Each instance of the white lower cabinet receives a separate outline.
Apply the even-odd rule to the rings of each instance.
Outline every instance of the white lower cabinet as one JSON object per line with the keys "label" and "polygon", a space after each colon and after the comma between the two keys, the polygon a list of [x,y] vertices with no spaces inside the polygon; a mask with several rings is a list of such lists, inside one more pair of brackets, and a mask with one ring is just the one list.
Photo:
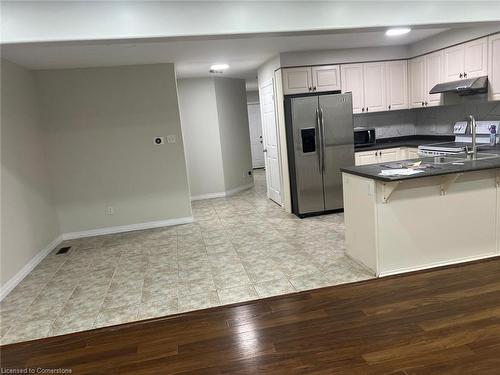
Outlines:
{"label": "white lower cabinet", "polygon": [[355,165],[357,166],[364,165],[398,161],[403,160],[414,159],[418,158],[418,148],[410,147],[400,147],[398,148],[392,148],[377,150],[364,151],[360,151],[355,153]]}

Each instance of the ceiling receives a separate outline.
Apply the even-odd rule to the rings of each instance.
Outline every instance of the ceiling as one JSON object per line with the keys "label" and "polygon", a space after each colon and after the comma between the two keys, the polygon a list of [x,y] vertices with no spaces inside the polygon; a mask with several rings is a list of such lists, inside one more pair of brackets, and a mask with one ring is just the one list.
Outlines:
{"label": "ceiling", "polygon": [[384,30],[362,32],[351,30],[317,34],[306,33],[291,35],[258,36],[203,38],[157,39],[72,42],[9,44],[2,46],[2,57],[31,69],[47,69],[104,66],[160,63],[167,62],[175,63],[178,78],[210,76],[209,69],[210,65],[216,63],[228,63],[230,67],[223,76],[250,80],[255,79],[257,68],[273,56],[283,52],[401,45],[410,44],[447,30],[443,28],[413,29],[409,34],[398,37],[387,37]]}

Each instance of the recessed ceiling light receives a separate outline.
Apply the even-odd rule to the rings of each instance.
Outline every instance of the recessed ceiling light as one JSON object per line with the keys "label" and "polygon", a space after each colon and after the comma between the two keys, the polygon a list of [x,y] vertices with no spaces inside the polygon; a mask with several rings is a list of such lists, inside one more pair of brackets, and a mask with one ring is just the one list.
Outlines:
{"label": "recessed ceiling light", "polygon": [[388,36],[397,36],[406,34],[410,32],[412,30],[409,28],[390,28],[392,29],[388,29],[385,34]]}
{"label": "recessed ceiling light", "polygon": [[229,68],[229,65],[227,64],[215,64],[210,67],[210,70],[216,71],[225,70]]}

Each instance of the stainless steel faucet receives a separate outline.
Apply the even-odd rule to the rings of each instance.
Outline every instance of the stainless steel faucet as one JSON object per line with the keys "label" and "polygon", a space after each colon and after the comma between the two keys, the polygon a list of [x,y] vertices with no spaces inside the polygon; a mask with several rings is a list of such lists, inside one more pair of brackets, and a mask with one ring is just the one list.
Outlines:
{"label": "stainless steel faucet", "polygon": [[477,147],[476,143],[477,139],[476,132],[477,128],[476,127],[476,123],[475,119],[472,115],[468,115],[470,116],[467,116],[467,131],[469,131],[472,136],[472,150],[469,150],[468,146],[467,148],[466,146],[465,152],[467,157],[470,156],[472,160],[476,160],[477,156]]}

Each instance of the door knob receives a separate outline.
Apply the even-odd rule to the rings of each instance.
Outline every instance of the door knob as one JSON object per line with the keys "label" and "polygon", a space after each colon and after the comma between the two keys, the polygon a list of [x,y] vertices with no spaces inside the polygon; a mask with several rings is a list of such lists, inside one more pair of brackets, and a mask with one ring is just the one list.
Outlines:
{"label": "door knob", "polygon": [[263,152],[266,153],[267,153],[267,149],[263,149]]}

